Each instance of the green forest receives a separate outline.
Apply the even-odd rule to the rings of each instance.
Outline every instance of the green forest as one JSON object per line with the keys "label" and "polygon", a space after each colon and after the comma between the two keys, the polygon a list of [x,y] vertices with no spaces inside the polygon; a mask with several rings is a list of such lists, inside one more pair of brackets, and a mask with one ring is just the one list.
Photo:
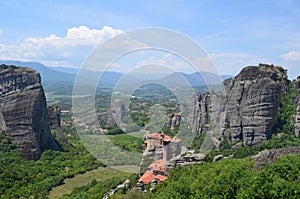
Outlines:
{"label": "green forest", "polygon": [[147,196],[150,198],[163,198],[161,199],[175,198],[243,198],[300,198],[300,155],[291,155],[276,160],[274,164],[265,166],[265,167],[257,171],[254,162],[250,158],[240,159],[225,159],[219,162],[208,163],[203,165],[197,165],[189,167],[177,167],[169,177],[167,182],[159,184],[152,193]]}
{"label": "green forest", "polygon": [[9,138],[5,133],[1,133],[0,138],[0,189],[1,198],[45,198],[49,193],[52,188],[63,183],[64,179],[72,177],[79,173],[83,173],[86,171],[91,170],[103,165],[94,158],[84,147],[80,142],[76,141],[72,142],[72,148],[69,147],[61,143],[64,147],[64,152],[59,152],[50,150],[44,151],[41,158],[37,161],[30,161],[22,158],[19,152]]}

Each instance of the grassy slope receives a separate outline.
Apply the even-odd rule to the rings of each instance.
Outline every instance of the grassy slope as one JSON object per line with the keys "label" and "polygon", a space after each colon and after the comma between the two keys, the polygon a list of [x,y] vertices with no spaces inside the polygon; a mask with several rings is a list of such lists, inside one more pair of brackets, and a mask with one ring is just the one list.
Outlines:
{"label": "grassy slope", "polygon": [[108,167],[100,167],[96,169],[85,173],[77,175],[73,178],[66,179],[63,184],[52,189],[52,190],[49,195],[49,199],[54,199],[62,197],[65,194],[70,194],[75,187],[80,187],[86,185],[92,181],[94,179],[95,179],[99,182],[105,181],[117,176],[128,177],[132,174],[122,172],[112,169]]}

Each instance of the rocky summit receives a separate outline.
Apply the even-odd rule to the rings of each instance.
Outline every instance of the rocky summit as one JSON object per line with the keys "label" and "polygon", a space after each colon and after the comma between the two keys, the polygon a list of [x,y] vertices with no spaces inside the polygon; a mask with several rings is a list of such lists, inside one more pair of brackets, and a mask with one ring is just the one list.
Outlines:
{"label": "rocky summit", "polygon": [[30,68],[2,65],[0,67],[0,129],[8,134],[21,153],[24,158],[32,160],[38,160],[42,152],[47,149],[62,150],[59,145],[52,136],[49,125],[46,101],[43,88],[41,85],[41,79],[39,73]]}
{"label": "rocky summit", "polygon": [[197,101],[194,108],[192,118],[198,118],[197,124],[193,121],[194,126],[201,134],[210,131],[214,132],[213,136],[219,140],[226,139],[232,143],[241,144],[249,146],[258,145],[270,138],[278,121],[278,113],[281,96],[286,93],[288,86],[287,71],[281,67],[270,64],[261,64],[258,66],[250,66],[245,68],[234,78],[227,79],[223,83],[221,91],[215,93],[213,92],[201,94],[194,97]]}

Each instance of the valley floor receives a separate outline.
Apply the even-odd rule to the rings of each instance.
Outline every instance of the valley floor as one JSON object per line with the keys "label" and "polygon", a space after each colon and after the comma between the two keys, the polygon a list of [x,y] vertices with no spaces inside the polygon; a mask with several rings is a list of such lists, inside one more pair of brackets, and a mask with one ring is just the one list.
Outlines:
{"label": "valley floor", "polygon": [[96,169],[91,171],[86,172],[83,174],[79,174],[72,178],[65,179],[64,184],[61,185],[53,188],[50,193],[49,195],[49,199],[56,199],[61,197],[66,194],[70,194],[75,187],[81,187],[88,184],[94,179],[95,179],[99,182],[108,180],[114,177],[121,176],[130,176],[131,174],[118,171],[108,167],[100,167]]}

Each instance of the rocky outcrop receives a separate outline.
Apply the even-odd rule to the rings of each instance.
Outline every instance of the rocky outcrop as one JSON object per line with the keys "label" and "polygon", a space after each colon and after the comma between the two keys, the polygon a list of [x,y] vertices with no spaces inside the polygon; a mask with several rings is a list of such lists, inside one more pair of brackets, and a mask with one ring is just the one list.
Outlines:
{"label": "rocky outcrop", "polygon": [[17,147],[24,158],[32,160],[38,160],[42,152],[46,149],[61,150],[61,148],[53,138],[50,131],[45,97],[41,82],[40,75],[35,71],[28,68],[11,66],[1,65],[0,68],[0,129],[7,132],[10,136],[13,142]]}
{"label": "rocky outcrop", "polygon": [[262,151],[257,154],[258,155],[252,156],[252,159],[256,162],[256,167],[262,167],[266,165],[267,164],[271,164],[278,158],[282,157],[286,155],[291,155],[300,154],[300,147],[293,147],[289,148],[285,148],[266,150]]}
{"label": "rocky outcrop", "polygon": [[[48,108],[48,115],[50,130],[52,131],[52,135],[57,139],[62,141],[66,143],[68,143],[68,141],[64,135],[61,126],[61,108],[57,106],[51,106],[49,107]],[[55,136],[54,134],[55,131]]]}
{"label": "rocky outcrop", "polygon": [[97,119],[100,126],[104,128],[108,127],[112,127],[117,125],[114,118],[113,113],[112,115],[111,111],[107,111],[109,112],[105,112],[97,113]]}
{"label": "rocky outcrop", "polygon": [[299,137],[300,129],[300,77],[298,77],[294,82],[295,87],[297,90],[297,96],[295,102],[296,106],[297,104],[295,119],[294,117],[295,127],[295,136],[298,137]]}
{"label": "rocky outcrop", "polygon": [[129,115],[128,111],[126,110],[125,106],[121,101],[117,100],[112,103],[112,105],[111,110],[100,112],[96,114],[96,118],[92,115],[88,115],[84,117],[81,117],[79,121],[77,121],[78,123],[82,122],[83,123],[89,123],[87,122],[95,123],[99,124],[101,128],[110,128],[116,126],[117,126],[121,128],[125,128],[126,125],[123,124],[122,119],[123,119]]}
{"label": "rocky outcrop", "polygon": [[225,94],[228,101],[226,105],[226,116],[225,120],[228,126],[225,132],[230,141],[235,142],[243,140],[244,145],[257,145],[270,138],[278,121],[278,116],[279,104],[281,95],[285,93],[288,85],[286,73],[281,72],[272,66],[263,66],[258,67],[252,66],[243,69],[239,75],[232,81],[232,86],[228,93]]}
{"label": "rocky outcrop", "polygon": [[199,124],[195,127],[199,126],[199,133],[205,133],[208,131],[214,131],[214,136],[221,140],[224,137],[233,143],[237,143],[241,141],[247,146],[258,145],[270,138],[278,121],[278,113],[280,96],[286,92],[288,87],[287,73],[283,68],[271,65],[261,64],[258,66],[250,66],[245,68],[233,79],[224,80],[221,91],[217,93],[208,93],[201,95],[200,94],[198,107],[200,114],[194,116],[199,119]]}

